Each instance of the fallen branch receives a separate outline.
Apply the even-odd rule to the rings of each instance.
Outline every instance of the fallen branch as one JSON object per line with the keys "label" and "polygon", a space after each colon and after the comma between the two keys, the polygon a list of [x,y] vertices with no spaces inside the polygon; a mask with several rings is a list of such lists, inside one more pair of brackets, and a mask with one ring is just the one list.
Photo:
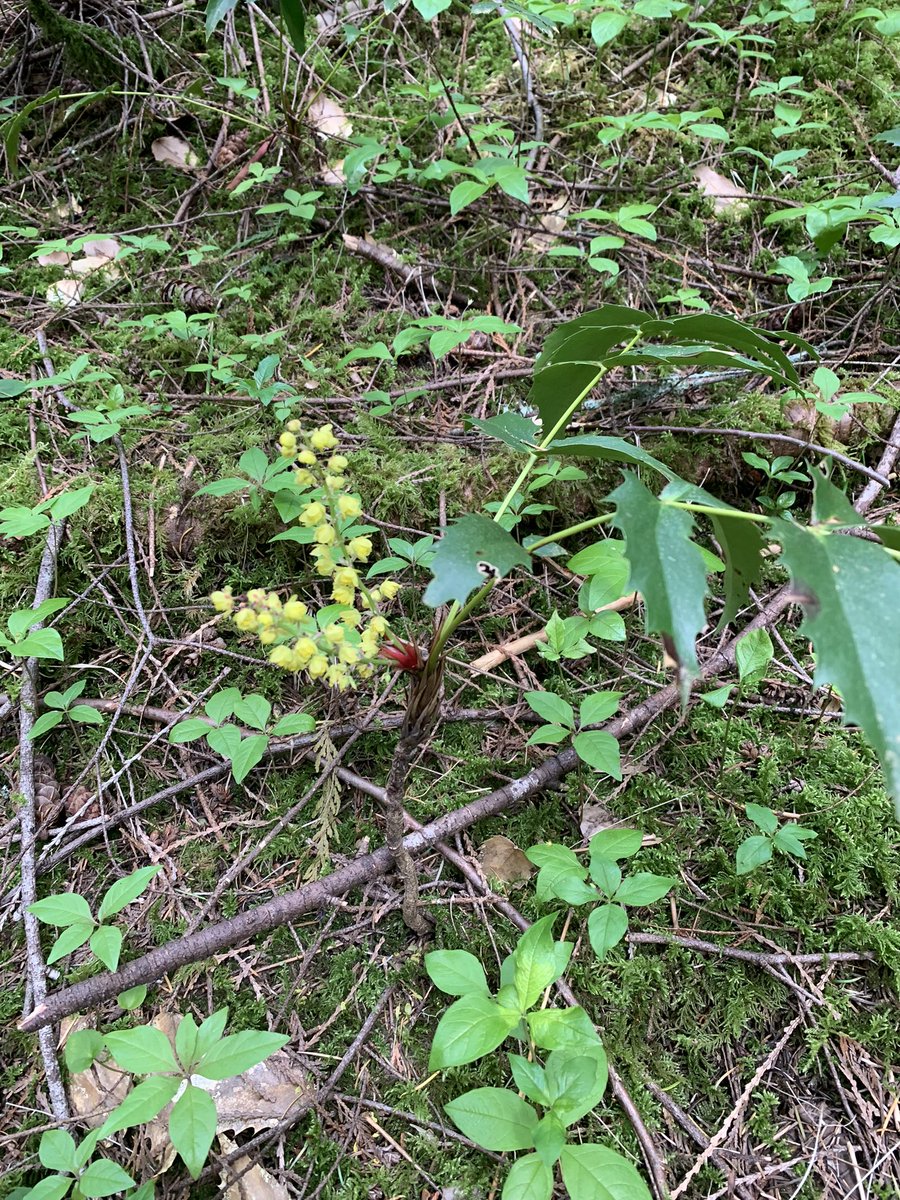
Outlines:
{"label": "fallen branch", "polygon": [[[171,942],[125,965],[117,972],[100,975],[55,992],[23,1019],[19,1029],[31,1033],[79,1010],[92,1007],[132,987],[154,981],[176,968],[210,957],[291,922],[326,905],[356,887],[388,872],[394,860],[389,849],[385,847],[355,860],[326,877],[273,899],[247,912]],[[403,846],[414,858],[471,825],[536,794],[574,770],[580,761],[571,747],[551,757],[519,779],[444,816],[403,840]],[[642,731],[657,715],[679,704],[680,688],[672,683],[604,727],[617,739]],[[792,600],[790,590],[782,587],[742,632],[771,625]],[[696,685],[720,674],[734,663],[735,638],[707,660]]]}

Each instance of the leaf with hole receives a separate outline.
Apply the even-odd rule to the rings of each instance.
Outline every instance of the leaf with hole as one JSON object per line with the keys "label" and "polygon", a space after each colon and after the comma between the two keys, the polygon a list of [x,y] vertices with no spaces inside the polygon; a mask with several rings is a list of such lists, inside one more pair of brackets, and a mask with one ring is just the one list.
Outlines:
{"label": "leaf with hole", "polygon": [[517,566],[530,568],[531,558],[507,531],[498,524],[482,514],[468,514],[448,528],[438,544],[430,567],[433,577],[425,593],[425,602],[433,608],[450,601],[464,603],[474,589],[484,586],[488,581],[505,578]]}

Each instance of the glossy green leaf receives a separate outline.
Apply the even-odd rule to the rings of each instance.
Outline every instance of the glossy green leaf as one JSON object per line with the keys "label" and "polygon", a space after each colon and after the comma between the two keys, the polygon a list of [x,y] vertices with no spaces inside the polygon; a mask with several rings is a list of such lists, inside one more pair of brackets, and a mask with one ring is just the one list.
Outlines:
{"label": "glossy green leaf", "polygon": [[223,1037],[230,1009],[223,1007],[204,1019],[197,1030],[196,1051],[198,1055],[202,1055],[209,1051]]}
{"label": "glossy green leaf", "polygon": [[291,44],[298,53],[302,54],[306,47],[306,11],[302,0],[279,0],[281,16]]}
{"label": "glossy green leaf", "polygon": [[498,524],[482,514],[468,514],[450,526],[438,544],[430,567],[433,577],[425,593],[425,602],[433,607],[455,600],[463,604],[473,590],[483,586],[488,580],[505,578],[517,566],[530,567],[531,559],[515,539]]}
{"label": "glossy green leaf", "polygon": [[77,893],[62,893],[52,895],[28,905],[28,912],[35,916],[42,922],[57,926],[68,926],[77,922],[93,924],[93,918],[87,901]]}
{"label": "glossy green leaf", "polygon": [[533,1138],[533,1144],[540,1159],[550,1168],[555,1164],[566,1141],[565,1127],[556,1112],[548,1112],[541,1119],[534,1131]]}
{"label": "glossy green leaf", "polygon": [[68,1193],[74,1182],[73,1176],[66,1176],[52,1175],[44,1178],[31,1188],[20,1194],[18,1200],[61,1200]]}
{"label": "glossy green leaf", "polygon": [[615,862],[607,858],[592,856],[590,867],[591,878],[606,896],[612,897],[619,887],[622,881],[622,871]]}
{"label": "glossy green leaf", "polygon": [[209,746],[223,757],[231,761],[238,752],[240,747],[242,738],[239,729],[230,722],[222,726],[207,730],[207,742]]}
{"label": "glossy green leaf", "polygon": [[548,453],[564,457],[596,458],[605,461],[619,462],[637,466],[642,465],[647,466],[661,474],[669,481],[677,478],[670,469],[643,449],[619,438],[590,434],[583,434],[553,441],[548,448]]}
{"label": "glossy green leaf", "polygon": [[235,706],[242,698],[240,690],[233,686],[221,690],[213,694],[204,705],[204,710],[209,718],[219,725],[233,715]]}
{"label": "glossy green leaf", "polygon": [[490,995],[483,966],[473,954],[462,950],[437,950],[425,954],[424,964],[430,979],[442,991],[449,995],[460,996],[471,994]]}
{"label": "glossy green leaf", "polygon": [[591,839],[589,845],[592,865],[595,859],[605,859],[616,861],[625,858],[631,857],[641,849],[643,836],[639,830],[620,828],[610,828],[599,831]]}
{"label": "glossy green leaf", "polygon": [[624,905],[640,906],[654,903],[666,895],[677,881],[671,877],[660,876],[650,873],[642,872],[625,878],[615,893],[616,901]]}
{"label": "glossy green leaf", "polygon": [[590,944],[598,958],[603,959],[608,951],[620,942],[626,934],[628,926],[628,917],[624,908],[616,903],[597,905],[589,914],[587,925]]}
{"label": "glossy green leaf", "polygon": [[64,1051],[64,1061],[69,1072],[75,1073],[83,1071],[90,1067],[94,1061],[103,1050],[104,1042],[103,1036],[98,1031],[90,1029],[81,1029],[69,1033],[65,1040]]}
{"label": "glossy green leaf", "polygon": [[521,1018],[518,1011],[502,1007],[488,997],[467,994],[450,1005],[441,1018],[434,1035],[429,1061],[429,1072],[472,1062],[497,1048],[505,1039]]}
{"label": "glossy green leaf", "polygon": [[89,1200],[93,1198],[112,1196],[134,1185],[136,1181],[116,1163],[107,1159],[98,1159],[88,1164],[79,1179],[79,1188],[82,1196]]}
{"label": "glossy green leaf", "polygon": [[139,1007],[144,1001],[146,997],[148,989],[146,984],[141,984],[120,993],[116,996],[117,1003],[124,1011],[131,1011]]}
{"label": "glossy green leaf", "polygon": [[801,630],[812,639],[817,658],[816,684],[835,684],[843,698],[846,721],[858,723],[879,755],[888,791],[894,796],[895,807],[900,817],[900,688],[900,638],[885,635],[895,627],[900,604],[900,567],[879,544],[852,537],[822,534],[787,522],[778,522],[776,536],[783,546],[782,560],[789,571],[806,617]]}
{"label": "glossy green leaf", "polygon": [[489,185],[472,179],[467,179],[455,185],[450,192],[449,199],[451,216],[455,216],[478,199],[488,191]]}
{"label": "glossy green leaf", "polygon": [[32,632],[9,647],[9,652],[16,657],[32,657],[38,659],[47,659],[60,662],[64,661],[64,653],[63,644],[59,633],[54,629],[43,628]]}
{"label": "glossy green leaf", "polygon": [[181,1080],[176,1076],[153,1075],[132,1088],[118,1107],[107,1117],[100,1130],[100,1138],[106,1138],[116,1132],[151,1121],[172,1100],[181,1084]]}
{"label": "glossy green leaf", "polygon": [[591,37],[595,44],[599,48],[614,40],[626,26],[628,22],[628,15],[624,12],[606,10],[598,13],[593,19],[591,25]]}
{"label": "glossy green leaf", "polygon": [[521,937],[515,951],[515,962],[516,966],[514,980],[521,1010],[525,1011],[536,1003],[544,989],[559,976],[553,951],[554,943],[552,929],[557,914],[551,914],[535,922]]}
{"label": "glossy green leaf", "polygon": [[31,741],[41,736],[57,726],[63,719],[63,712],[55,711],[51,711],[43,714],[36,720],[28,736]]}
{"label": "glossy green leaf", "polygon": [[573,738],[572,743],[580,759],[595,770],[618,780],[622,780],[621,760],[619,744],[614,736],[602,729],[577,733]]}
{"label": "glossy green leaf", "polygon": [[262,759],[268,746],[268,737],[263,734],[255,734],[242,738],[231,754],[232,773],[236,782],[240,783],[247,775]]}
{"label": "glossy green leaf", "polygon": [[155,1073],[178,1072],[178,1067],[171,1044],[163,1032],[151,1026],[141,1026],[130,1030],[113,1031],[106,1035],[106,1045],[118,1066],[124,1070],[141,1075]]}
{"label": "glossy green leaf", "polygon": [[162,869],[158,864],[137,869],[129,875],[115,882],[107,891],[98,910],[98,919],[102,921],[117,913],[140,896],[146,889],[150,882]]}
{"label": "glossy green leaf", "polygon": [[92,933],[90,940],[90,947],[95,956],[106,966],[109,971],[115,971],[118,966],[124,934],[118,926],[102,925]]}
{"label": "glossy green leaf", "polygon": [[747,874],[765,863],[770,861],[772,857],[772,842],[770,838],[762,835],[755,835],[746,839],[738,848],[736,856],[736,870],[738,875]]}
{"label": "glossy green leaf", "polygon": [[695,524],[690,514],[661,502],[632,474],[626,473],[623,483],[610,495],[616,504],[615,524],[626,537],[626,553],[631,569],[630,586],[644,597],[647,632],[664,634],[670,641],[678,666],[683,699],[686,701],[691,679],[698,670],[695,644],[697,635],[705,624],[704,599],[707,593],[706,566],[698,547],[690,538]]}
{"label": "glossy green leaf", "polygon": [[518,1158],[511,1166],[506,1178],[500,1200],[551,1200],[553,1192],[553,1178],[551,1169],[535,1154],[531,1153]]}
{"label": "glossy green leaf", "polygon": [[445,1110],[463,1134],[486,1149],[499,1152],[529,1149],[533,1146],[533,1138],[538,1119],[534,1108],[511,1091],[494,1087],[483,1087],[468,1092],[445,1105]]}
{"label": "glossy green leaf", "polygon": [[49,1170],[72,1173],[75,1169],[76,1151],[75,1141],[68,1131],[61,1129],[47,1130],[41,1137],[38,1153],[41,1164]]}
{"label": "glossy green leaf", "polygon": [[604,1094],[608,1080],[608,1068],[607,1057],[601,1045],[588,1049],[582,1049],[575,1052],[558,1050],[550,1053],[546,1065],[547,1086],[551,1094],[553,1111],[565,1126],[571,1125],[582,1118],[598,1104]]}
{"label": "glossy green leaf", "polygon": [[216,1132],[217,1118],[215,1104],[211,1096],[201,1089],[189,1084],[172,1108],[169,1120],[169,1136],[173,1146],[180,1155],[192,1178],[196,1179],[203,1168]]}
{"label": "glossy green leaf", "polygon": [[536,1044],[547,1050],[591,1050],[600,1044],[600,1038],[593,1024],[585,1011],[580,1006],[564,1009],[543,1009],[528,1014],[526,1019],[529,1030]]}
{"label": "glossy green leaf", "polygon": [[223,1080],[240,1074],[261,1062],[290,1041],[289,1036],[271,1032],[248,1030],[221,1038],[203,1056],[195,1068],[195,1073],[212,1080]]}
{"label": "glossy green leaf", "polygon": [[549,1107],[551,1100],[547,1085],[544,1069],[539,1063],[529,1060],[518,1054],[510,1053],[509,1058],[510,1067],[516,1087],[531,1101],[544,1107]]}
{"label": "glossy green leaf", "polygon": [[84,704],[77,704],[72,706],[66,711],[69,718],[77,723],[93,725],[102,725],[104,722],[104,718],[101,713],[91,706]]}
{"label": "glossy green leaf", "polygon": [[551,692],[539,691],[530,691],[525,693],[524,698],[532,710],[544,720],[570,729],[574,728],[575,720],[574,710],[568,702]]}
{"label": "glossy green leaf", "polygon": [[651,1194],[635,1167],[622,1156],[605,1146],[593,1144],[569,1145],[562,1152],[560,1161],[563,1179],[570,1200],[651,1200]]}

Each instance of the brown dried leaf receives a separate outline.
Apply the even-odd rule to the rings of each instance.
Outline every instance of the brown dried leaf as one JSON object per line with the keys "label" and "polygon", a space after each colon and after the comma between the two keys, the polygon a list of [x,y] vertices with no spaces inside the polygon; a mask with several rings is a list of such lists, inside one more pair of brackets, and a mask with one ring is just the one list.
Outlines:
{"label": "brown dried leaf", "polygon": [[[250,1159],[245,1156],[237,1159],[222,1169],[220,1178],[225,1200],[290,1200],[290,1194],[284,1185],[277,1181],[265,1168],[258,1164],[252,1164]],[[219,1139],[219,1147],[222,1155],[229,1155],[238,1149],[238,1145],[221,1133]],[[241,1176],[235,1182],[229,1185],[229,1181],[236,1175]]]}
{"label": "brown dried leaf", "polygon": [[746,208],[747,193],[743,188],[706,165],[700,165],[694,169],[693,174],[702,193],[712,200],[715,213],[738,212]]}
{"label": "brown dried leaf", "polygon": [[38,264],[43,267],[52,266],[66,266],[69,262],[72,256],[66,251],[54,251],[47,254],[42,254],[37,257]]}
{"label": "brown dried leaf", "polygon": [[168,135],[155,140],[151,145],[151,152],[155,160],[163,165],[191,173],[199,164],[199,159],[190,146],[185,140]]}
{"label": "brown dried leaf", "polygon": [[497,835],[484,842],[480,848],[478,855],[482,868],[487,878],[507,883],[517,882],[529,879],[535,869],[521,850],[508,838],[502,835]]}
{"label": "brown dried leaf", "polygon": [[84,284],[81,280],[65,278],[51,284],[46,293],[47,303],[62,308],[69,308],[77,306],[83,297]]}
{"label": "brown dried leaf", "polygon": [[[122,1102],[130,1089],[132,1080],[129,1075],[97,1061],[86,1070],[70,1075],[68,1082],[68,1096],[72,1115],[82,1120],[92,1129],[102,1124],[108,1114]],[[64,1046],[72,1032],[95,1027],[94,1021],[81,1015],[62,1019],[60,1030],[60,1048]]]}
{"label": "brown dried leaf", "polygon": [[307,118],[314,132],[323,138],[336,137],[345,138],[351,135],[353,127],[342,108],[336,101],[321,93],[312,102],[307,111]]}

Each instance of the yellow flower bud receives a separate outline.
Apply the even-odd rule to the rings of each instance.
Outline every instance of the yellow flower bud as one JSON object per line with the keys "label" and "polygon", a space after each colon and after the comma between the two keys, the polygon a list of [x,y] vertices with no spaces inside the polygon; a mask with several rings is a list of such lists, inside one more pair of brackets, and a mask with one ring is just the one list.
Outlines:
{"label": "yellow flower bud", "polygon": [[259,634],[259,639],[262,645],[272,645],[276,640],[278,635],[276,630],[271,628],[263,628]]}
{"label": "yellow flower bud", "polygon": [[296,459],[303,466],[307,467],[315,465],[317,461],[316,456],[310,449],[303,449],[297,454]]}
{"label": "yellow flower bud", "polygon": [[374,672],[372,667],[366,664],[361,664],[356,669],[356,675],[360,678],[366,680],[372,677]]}
{"label": "yellow flower bud", "polygon": [[309,636],[304,636],[297,640],[294,644],[293,650],[295,658],[301,667],[306,665],[318,651],[317,643]]}
{"label": "yellow flower bud", "polygon": [[380,585],[381,592],[384,598],[388,600],[392,600],[398,594],[401,589],[401,585],[395,581],[389,579],[383,581]]}
{"label": "yellow flower bud", "polygon": [[372,602],[376,604],[382,599],[382,593],[380,588],[377,587],[370,590],[370,597]]}
{"label": "yellow flower bud", "polygon": [[338,657],[340,662],[349,665],[353,665],[359,662],[360,655],[357,648],[348,644],[344,644],[339,647]]}
{"label": "yellow flower bud", "polygon": [[314,501],[307,504],[301,513],[298,519],[300,524],[308,527],[320,525],[325,519],[327,515],[326,509],[323,504],[317,501]]}
{"label": "yellow flower bud", "polygon": [[342,567],[335,573],[334,580],[336,586],[354,589],[359,585],[359,574],[353,567]]}
{"label": "yellow flower bud", "polygon": [[282,609],[282,603],[278,595],[274,592],[269,592],[266,598],[266,604],[269,610],[274,613],[279,613]]}
{"label": "yellow flower bud", "polygon": [[311,678],[320,678],[326,674],[329,666],[328,660],[324,654],[318,653],[311,658],[307,667],[307,670]]}
{"label": "yellow flower bud", "polygon": [[355,608],[347,608],[337,619],[344,624],[353,627],[358,626],[361,620],[361,615]]}
{"label": "yellow flower bud", "polygon": [[339,473],[344,471],[348,464],[348,459],[342,455],[333,455],[328,461],[327,465],[329,470],[335,472]]}
{"label": "yellow flower bud", "polygon": [[332,575],[336,569],[337,564],[333,560],[330,555],[325,554],[318,557],[316,564],[316,572],[320,575],[327,577]]}
{"label": "yellow flower bud", "polygon": [[342,476],[328,474],[325,477],[325,484],[327,488],[333,492],[340,492],[346,485],[346,479]]}
{"label": "yellow flower bud", "polygon": [[256,630],[258,621],[257,614],[248,608],[241,608],[234,616],[234,622],[238,629],[243,632],[251,632]]}
{"label": "yellow flower bud", "polygon": [[296,419],[292,419],[287,422],[286,428],[290,433],[297,434],[301,432],[302,428],[302,424],[300,420]]}
{"label": "yellow flower bud", "polygon": [[231,588],[228,587],[222,590],[218,590],[213,592],[210,599],[215,611],[224,613],[232,611],[234,602],[231,592]]}
{"label": "yellow flower bud", "polygon": [[269,655],[269,661],[274,665],[287,670],[293,669],[294,659],[293,651],[287,645],[278,645],[273,648]]}
{"label": "yellow flower bud", "polygon": [[350,684],[350,678],[344,667],[338,664],[333,664],[328,669],[326,677],[327,683],[332,686],[336,686],[341,691],[345,690]]}
{"label": "yellow flower bud", "polygon": [[255,607],[265,606],[267,597],[266,593],[263,589],[257,588],[249,591],[247,595],[248,602]]}
{"label": "yellow flower bud", "polygon": [[296,454],[297,444],[294,434],[290,432],[283,432],[278,439],[281,456],[290,459],[294,458]]}
{"label": "yellow flower bud", "polygon": [[292,597],[283,607],[283,614],[286,619],[290,621],[300,621],[307,615],[308,609],[306,604]]}
{"label": "yellow flower bud", "polygon": [[326,523],[317,527],[315,534],[315,539],[318,544],[328,546],[333,545],[337,536],[335,528],[331,525]]}
{"label": "yellow flower bud", "polygon": [[362,509],[359,501],[356,497],[346,494],[344,494],[338,497],[337,504],[338,511],[341,516],[345,518],[355,518],[361,515]]}
{"label": "yellow flower bud", "polygon": [[297,486],[301,488],[310,488],[314,486],[315,482],[315,478],[309,470],[303,468],[294,472],[294,481]]}
{"label": "yellow flower bud", "polygon": [[330,623],[323,632],[325,640],[332,646],[337,646],[344,641],[345,635],[345,630],[343,626],[337,623]]}
{"label": "yellow flower bud", "polygon": [[387,630],[387,622],[384,617],[376,615],[372,617],[369,623],[368,628],[380,636],[383,636]]}
{"label": "yellow flower bud", "polygon": [[329,423],[316,429],[310,434],[309,441],[313,449],[320,452],[330,450],[338,444],[338,440],[333,433],[333,426]]}
{"label": "yellow flower bud", "polygon": [[257,622],[257,627],[262,630],[269,629],[274,625],[274,618],[270,612],[264,611],[258,615]]}
{"label": "yellow flower bud", "polygon": [[372,553],[373,546],[370,538],[364,536],[360,536],[351,539],[347,548],[351,557],[358,560],[366,561]]}

